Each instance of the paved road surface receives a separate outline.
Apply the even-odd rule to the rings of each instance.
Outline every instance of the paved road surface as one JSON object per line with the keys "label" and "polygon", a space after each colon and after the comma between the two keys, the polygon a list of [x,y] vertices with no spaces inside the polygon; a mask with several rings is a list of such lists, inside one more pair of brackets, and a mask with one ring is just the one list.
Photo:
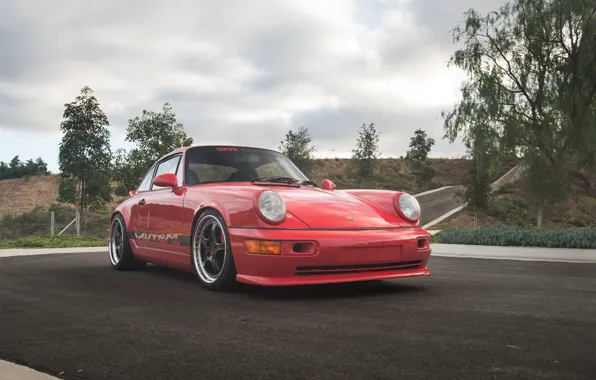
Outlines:
{"label": "paved road surface", "polygon": [[460,206],[462,204],[455,199],[455,192],[464,188],[461,186],[456,186],[440,191],[416,197],[421,207],[422,214],[421,221],[421,226],[435,219]]}
{"label": "paved road surface", "polygon": [[150,266],[142,272],[122,273],[110,269],[106,254],[88,253],[4,258],[0,260],[0,358],[28,365],[70,379],[143,379],[293,379],[591,379],[596,379],[596,265],[517,262],[490,260],[431,258],[432,277],[406,280],[303,288],[269,289],[242,287],[234,293],[224,294],[205,291],[190,274]]}

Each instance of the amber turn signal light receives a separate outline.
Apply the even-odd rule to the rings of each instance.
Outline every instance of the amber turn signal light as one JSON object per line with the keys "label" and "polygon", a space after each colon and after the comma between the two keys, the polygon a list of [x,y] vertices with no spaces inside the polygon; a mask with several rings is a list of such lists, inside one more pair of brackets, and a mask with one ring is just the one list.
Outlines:
{"label": "amber turn signal light", "polygon": [[277,241],[255,240],[249,239],[245,239],[245,249],[247,253],[257,254],[280,255],[281,251],[281,242]]}

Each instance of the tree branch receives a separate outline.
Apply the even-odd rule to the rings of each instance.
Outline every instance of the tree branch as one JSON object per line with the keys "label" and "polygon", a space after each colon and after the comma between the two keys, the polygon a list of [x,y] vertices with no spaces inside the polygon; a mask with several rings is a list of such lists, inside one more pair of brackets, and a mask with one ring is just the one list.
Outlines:
{"label": "tree branch", "polygon": [[493,38],[489,34],[487,30],[487,37],[500,55],[507,64],[507,74],[515,83],[529,103],[532,111],[532,118],[537,124],[538,120],[535,107],[535,103],[517,77],[513,74],[510,61],[506,58],[503,52]]}

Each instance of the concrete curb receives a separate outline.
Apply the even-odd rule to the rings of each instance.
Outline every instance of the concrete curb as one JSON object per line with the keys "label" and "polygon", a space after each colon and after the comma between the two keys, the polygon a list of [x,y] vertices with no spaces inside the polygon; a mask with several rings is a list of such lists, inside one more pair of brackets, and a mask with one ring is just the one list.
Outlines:
{"label": "concrete curb", "polygon": [[596,264],[596,249],[579,249],[557,248],[528,247],[498,246],[464,245],[431,243],[432,252],[430,256],[461,258],[488,259],[549,262],[579,263]]}
{"label": "concrete curb", "polygon": [[[496,190],[504,184],[506,180],[517,179],[522,171],[522,169],[518,165],[508,171],[508,172],[491,184],[491,192]],[[452,215],[460,211],[466,207],[467,203],[454,209],[439,217],[423,226],[425,229],[434,225],[442,221]],[[416,195],[423,195],[427,193],[438,191],[442,190],[444,188],[439,188],[431,191],[418,194]]]}
{"label": "concrete curb", "polygon": [[445,186],[443,187],[426,191],[416,194],[412,195],[415,197],[423,196],[429,194],[437,192],[453,187],[454,186]]}
{"label": "concrete curb", "polygon": [[54,380],[59,378],[40,372],[36,371],[28,367],[20,365],[14,364],[10,362],[0,360],[0,372],[3,376],[2,379],[11,380]]}
{"label": "concrete curb", "polygon": [[424,225],[422,228],[427,229],[432,226],[437,224],[447,218],[456,213],[460,211],[464,208],[466,207],[467,203],[454,209]]}
{"label": "concrete curb", "polygon": [[104,247],[81,247],[59,248],[53,248],[49,249],[43,248],[29,248],[7,249],[0,249],[0,257],[22,256],[43,255],[54,254],[77,253],[84,253],[107,252],[108,248],[107,245]]}
{"label": "concrete curb", "polygon": [[[531,247],[497,246],[463,245],[449,244],[431,243],[432,256],[442,257],[463,258],[508,260],[555,262],[578,263],[596,264],[596,249],[573,249],[553,248]],[[0,250],[0,257],[28,256],[58,254],[79,253],[107,253],[107,246],[103,247],[92,247],[45,249],[18,249]],[[428,230],[432,234],[438,233],[438,230]]]}

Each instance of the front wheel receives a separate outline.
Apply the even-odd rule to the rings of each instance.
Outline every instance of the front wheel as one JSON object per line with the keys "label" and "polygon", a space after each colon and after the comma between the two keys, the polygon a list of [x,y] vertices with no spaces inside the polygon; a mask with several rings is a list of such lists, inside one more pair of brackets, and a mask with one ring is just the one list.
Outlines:
{"label": "front wheel", "polygon": [[199,279],[204,286],[210,290],[229,290],[236,284],[236,271],[225,222],[220,214],[214,210],[208,210],[201,214],[194,228],[192,239],[192,262],[194,270]]}

